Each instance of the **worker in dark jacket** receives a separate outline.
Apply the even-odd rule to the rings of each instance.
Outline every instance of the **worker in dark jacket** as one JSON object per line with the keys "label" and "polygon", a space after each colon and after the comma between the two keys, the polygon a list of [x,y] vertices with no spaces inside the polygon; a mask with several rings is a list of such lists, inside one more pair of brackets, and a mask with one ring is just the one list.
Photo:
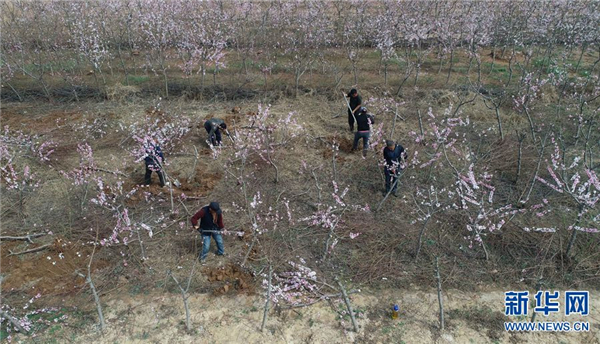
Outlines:
{"label": "worker in dark jacket", "polygon": [[363,155],[364,157],[369,146],[369,141],[371,130],[371,126],[375,121],[373,115],[367,113],[367,109],[365,107],[361,107],[356,117],[357,127],[357,131],[355,134],[352,150],[356,150],[360,139],[363,138]]}
{"label": "worker in dark jacket", "polygon": [[157,173],[159,177],[160,186],[162,187],[165,186],[165,178],[163,170],[163,165],[165,161],[164,156],[160,147],[157,143],[148,142],[146,145],[146,157],[144,158],[146,170],[145,175],[145,185],[151,185],[151,175],[153,171]]}
{"label": "worker in dark jacket", "polygon": [[191,221],[193,228],[201,231],[203,242],[203,246],[200,258],[201,262],[205,260],[209,252],[211,237],[214,238],[218,249],[217,255],[224,256],[224,249],[223,240],[220,231],[224,228],[222,212],[218,202],[211,202],[209,205],[202,208],[191,218]]}
{"label": "worker in dark jacket", "polygon": [[218,118],[213,118],[205,121],[204,127],[208,134],[209,140],[213,146],[221,145],[222,138],[221,133],[221,129],[226,131],[227,126],[223,120]]}
{"label": "worker in dark jacket", "polygon": [[385,167],[384,165],[385,176],[386,194],[390,192],[390,188],[393,195],[397,197],[397,181],[402,169],[401,161],[403,160],[405,151],[403,147],[391,140],[386,140],[386,146],[383,151],[383,155],[385,160]]}
{"label": "worker in dark jacket", "polygon": [[352,89],[348,94],[347,97],[351,99],[349,99],[349,104],[350,108],[348,110],[348,120],[350,131],[353,132],[354,130],[354,125],[355,119],[362,104],[362,100],[358,93],[356,89]]}

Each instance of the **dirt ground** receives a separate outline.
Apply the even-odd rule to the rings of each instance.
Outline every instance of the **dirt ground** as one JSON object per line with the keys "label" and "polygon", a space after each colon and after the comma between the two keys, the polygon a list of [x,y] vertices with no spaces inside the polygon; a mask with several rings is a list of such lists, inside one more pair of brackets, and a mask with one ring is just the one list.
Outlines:
{"label": "dirt ground", "polygon": [[[38,242],[53,243],[50,249],[26,257],[9,255],[33,247],[21,242],[6,242],[1,245],[2,292],[12,295],[21,292],[30,297],[39,292],[50,297],[43,302],[48,305],[62,304],[84,311],[86,321],[72,319],[53,330],[40,333],[35,340],[43,342],[86,342],[109,343],[129,342],[182,343],[194,342],[211,343],[474,343],[600,343],[600,293],[591,291],[591,314],[585,319],[592,325],[589,333],[524,333],[510,334],[504,331],[503,292],[496,287],[481,288],[470,292],[451,290],[445,292],[446,329],[441,335],[438,326],[438,304],[436,291],[410,285],[400,288],[365,289],[351,297],[358,315],[359,333],[352,332],[350,319],[341,315],[345,307],[341,300],[324,301],[310,307],[271,311],[265,332],[259,331],[264,305],[263,290],[257,286],[260,279],[238,266],[248,240],[237,240],[235,245],[227,244],[230,256],[227,260],[212,262],[196,271],[189,298],[193,331],[189,334],[185,329],[185,314],[181,296],[173,282],[150,287],[139,293],[135,283],[155,283],[163,277],[151,278],[153,273],[193,260],[197,253],[187,237],[169,237],[173,247],[167,249],[158,241],[147,241],[149,257],[141,266],[130,267],[146,277],[133,281],[111,275],[105,272],[117,268],[101,258],[95,260],[92,270],[100,274],[101,296],[108,328],[102,336],[97,329],[97,316],[89,295],[83,279],[75,276],[72,271],[85,269],[91,248],[53,235]],[[320,138],[311,150],[304,151],[304,158],[332,160],[331,143],[336,142],[339,146],[336,160],[344,170],[365,164],[359,155],[351,152],[352,142],[348,135],[331,133],[344,133],[345,119],[314,111],[315,117],[302,119],[304,126]],[[172,176],[181,182],[181,187],[173,189],[176,198],[183,193],[189,197],[202,199],[211,194],[223,179],[223,173],[210,168],[210,163],[200,160],[192,171],[192,161],[175,155],[172,161]],[[195,119],[224,115],[230,122],[242,120],[239,113],[228,114],[231,104],[202,107],[191,104],[182,110]],[[111,170],[119,168],[119,160],[106,158],[118,155],[110,143],[114,138],[103,138],[95,153],[107,163],[101,167]],[[3,114],[8,123],[21,123],[32,132],[39,132],[35,116],[23,123],[19,117],[29,110],[16,108]],[[199,146],[201,156],[207,157],[210,151],[201,145],[202,131],[198,128],[186,135],[181,151],[190,151],[189,142]],[[129,191],[142,181],[142,171],[127,166],[124,188]],[[58,146],[57,156],[63,160],[54,164],[74,165],[76,155],[72,146]],[[71,143],[62,136],[68,134],[59,122],[50,125],[46,122],[46,134],[56,137],[62,145]],[[63,114],[73,123],[95,110],[67,110]],[[273,106],[273,112],[284,113],[295,110],[299,100]],[[154,184],[143,189],[149,194],[165,198],[165,190]],[[389,311],[394,303],[400,304],[401,314],[399,320],[391,320]],[[129,120],[124,111],[110,108],[105,111],[124,114],[116,117],[125,124]],[[404,137],[411,126],[401,121],[396,129]],[[139,192],[128,201],[128,206],[135,206],[143,200]],[[307,108],[320,106],[317,101],[303,101]],[[17,335],[13,339],[18,342],[34,339]],[[131,111],[149,113],[141,106]],[[130,273],[127,278],[135,278],[136,273]],[[244,108],[246,116],[253,115]],[[52,120],[58,111],[49,115]],[[551,317],[541,320],[557,320]]]}
{"label": "dirt ground", "polygon": [[[264,303],[264,291],[260,286],[261,277],[239,266],[251,238],[226,240],[228,258],[197,268],[188,298],[193,331],[185,330],[185,311],[179,290],[163,272],[173,268],[184,279],[200,244],[192,239],[195,233],[172,226],[155,233],[155,238],[145,238],[146,258],[140,261],[136,245],[98,252],[91,269],[99,287],[107,328],[102,335],[98,330],[98,319],[89,288],[73,271],[85,271],[92,250],[82,242],[72,242],[59,235],[45,236],[32,245],[22,242],[2,242],[0,249],[0,278],[3,300],[13,306],[41,292],[41,305],[70,307],[66,322],[32,336],[14,335],[14,342],[136,343],[514,343],[600,343],[600,291],[590,291],[590,315],[584,318],[570,317],[569,321],[588,321],[591,326],[589,333],[506,333],[502,324],[511,318],[504,316],[504,289],[498,285],[486,285],[472,276],[454,278],[453,284],[465,286],[463,290],[451,289],[444,291],[446,330],[439,331],[437,294],[430,284],[421,284],[422,267],[411,262],[394,276],[352,295],[352,303],[358,314],[359,333],[353,332],[349,317],[342,315],[345,306],[340,299],[323,301],[309,307],[271,311],[264,332],[260,332]],[[2,125],[58,142],[49,168],[39,173],[49,181],[28,207],[50,207],[69,198],[54,191],[68,192],[56,171],[71,169],[78,164],[77,143],[90,140],[100,168],[123,173],[125,192],[133,189],[143,182],[143,167],[126,162],[120,144],[128,139],[116,124],[127,126],[141,118],[161,119],[164,114],[154,109],[148,99],[138,103],[120,104],[116,102],[86,103],[45,110],[45,104],[9,104],[2,107]],[[279,153],[289,165],[280,166],[281,180],[301,180],[285,185],[289,194],[301,195],[306,186],[298,175],[298,168],[305,159],[314,168],[331,165],[334,152],[331,147],[334,142],[339,146],[335,161],[339,174],[358,179],[364,174],[374,181],[381,177],[374,172],[375,159],[367,160],[352,150],[352,134],[347,131],[344,104],[321,97],[283,100],[272,105],[272,113],[284,114],[301,109],[299,121],[308,133],[306,143]],[[219,103],[171,101],[165,104],[171,114],[189,117],[192,127],[169,157],[169,174],[182,185],[173,189],[173,198],[178,199],[188,213],[212,198],[226,198],[228,176],[211,164],[211,152],[204,142],[206,134],[201,124],[207,118],[222,117],[231,128],[249,123],[256,114],[256,101]],[[418,128],[415,112],[434,103],[444,107],[452,94],[433,100],[433,93],[406,91],[407,104],[398,109],[407,120],[397,122],[395,139],[406,140],[409,132]],[[166,202],[168,190],[157,185],[153,174],[154,184],[129,198],[125,204],[135,210],[143,208],[145,198],[155,196],[157,202]],[[363,203],[381,199],[381,189],[360,183],[360,190],[350,190]],[[490,160],[497,161],[495,169],[506,170],[511,158],[500,154],[505,146],[518,145],[509,138],[490,153]],[[492,118],[480,102],[465,107],[465,112],[474,119],[483,121]],[[406,225],[396,239],[400,242],[416,235],[416,229]],[[28,256],[11,255],[49,243],[49,249]],[[406,213],[403,203],[390,201],[386,206],[394,213]],[[507,110],[505,122],[514,124],[524,119]],[[394,304],[400,304],[400,319],[392,320],[389,312]],[[223,202],[224,211],[233,221],[233,205]],[[382,272],[373,270],[367,261],[372,276],[362,278],[380,280]],[[189,215],[182,211],[173,222],[188,221]],[[559,321],[562,317],[540,316],[537,321]],[[260,259],[256,247],[249,255],[250,263]],[[392,113],[380,115],[381,120],[391,124]],[[357,220],[347,231],[367,226]],[[493,62],[498,66],[506,65],[506,60],[496,57]],[[72,231],[72,227],[54,228],[53,232]],[[362,95],[365,100],[378,93],[366,91]],[[492,57],[485,54],[484,60],[491,63]],[[17,231],[19,227],[8,228],[2,230]],[[521,290],[531,289],[523,283]],[[501,285],[515,284],[504,280]],[[247,233],[249,229],[235,228]]]}

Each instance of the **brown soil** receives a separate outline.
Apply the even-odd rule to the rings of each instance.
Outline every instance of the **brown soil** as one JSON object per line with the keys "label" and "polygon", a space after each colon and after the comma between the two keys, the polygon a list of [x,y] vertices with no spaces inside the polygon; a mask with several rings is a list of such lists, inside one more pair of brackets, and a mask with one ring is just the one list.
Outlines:
{"label": "brown soil", "polygon": [[[187,197],[203,197],[211,193],[220,181],[222,177],[222,173],[210,172],[206,172],[202,166],[198,166],[195,175],[190,181],[178,171],[172,173],[172,177],[180,182],[180,187],[173,185],[173,197],[178,198],[183,194]],[[141,186],[140,190],[126,201],[128,205],[135,205],[145,198],[144,192],[148,192],[155,196],[167,198],[170,197],[170,189],[167,187],[161,187],[158,184],[158,177],[154,172],[152,175],[152,184],[148,186],[143,185],[143,176],[141,175],[132,180],[128,180],[124,186],[124,190],[131,190],[136,187]]]}
{"label": "brown soil", "polygon": [[184,193],[188,196],[199,197],[208,195],[217,185],[220,181],[222,177],[222,173],[210,172],[205,171],[203,166],[197,166],[195,175],[188,183],[188,178],[182,177],[179,172],[172,173],[174,177],[180,181],[181,185],[178,189],[179,194]]}
{"label": "brown soil", "polygon": [[225,266],[212,268],[207,268],[202,272],[208,277],[208,281],[214,286],[213,292],[215,295],[234,294],[244,293],[247,294],[252,294],[255,292],[254,287],[254,280],[253,276],[238,265],[230,264]]}
{"label": "brown soil", "polygon": [[[2,282],[2,292],[24,292],[29,295],[34,295],[39,292],[45,295],[70,295],[85,285],[85,280],[75,275],[74,270],[85,274],[92,248],[79,243],[69,242],[63,239],[57,238],[50,247],[42,251],[20,255],[11,255],[10,252],[23,252],[46,244],[41,241],[34,244],[28,244],[24,242],[12,241],[1,242],[0,249],[1,258],[0,265],[2,273],[5,277]],[[92,265],[92,271],[100,269],[109,265],[105,260],[95,259]]]}
{"label": "brown soil", "polygon": [[[350,139],[346,137],[336,137],[336,141],[339,145],[339,150],[346,153],[352,153],[353,141]],[[330,137],[328,140],[332,142],[334,137]]]}
{"label": "brown soil", "polygon": [[[502,56],[502,50],[500,49],[494,51],[490,49],[489,51],[484,51],[482,55],[482,62],[489,62],[489,63],[493,62],[498,65],[504,65],[508,66],[511,55],[511,51],[507,49],[504,53],[504,56]],[[516,52],[516,53],[513,59],[513,64],[520,63],[524,62],[525,58],[522,52]],[[495,52],[495,57],[493,56]]]}
{"label": "brown soil", "polygon": [[78,111],[56,111],[45,114],[28,113],[33,110],[27,110],[23,109],[19,111],[12,111],[4,109],[2,111],[2,126],[8,125],[10,129],[19,130],[23,130],[28,133],[43,134],[53,131],[58,126],[60,126],[81,120],[83,115]]}
{"label": "brown soil", "polygon": [[325,144],[322,140],[321,142],[323,146],[325,146],[322,150],[322,155],[325,160],[328,161],[332,158],[333,152],[331,147],[334,141],[339,145],[339,151],[336,160],[337,162],[344,163],[347,159],[343,156],[348,154],[352,154],[356,153],[352,151],[353,141],[347,137],[329,136],[324,140],[329,144]]}

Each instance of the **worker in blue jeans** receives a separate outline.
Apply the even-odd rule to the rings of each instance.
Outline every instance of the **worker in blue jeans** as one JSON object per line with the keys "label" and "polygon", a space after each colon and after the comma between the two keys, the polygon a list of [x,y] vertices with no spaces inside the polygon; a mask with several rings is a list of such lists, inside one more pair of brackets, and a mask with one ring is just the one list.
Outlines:
{"label": "worker in blue jeans", "polygon": [[374,115],[367,113],[367,107],[361,107],[358,111],[358,115],[356,116],[357,128],[358,130],[355,134],[352,151],[355,151],[358,147],[358,143],[361,138],[363,139],[363,156],[366,156],[366,153],[369,146],[369,142],[371,131],[371,127],[375,122]]}
{"label": "worker in blue jeans", "polygon": [[217,245],[217,255],[224,256],[224,249],[223,240],[220,231],[224,228],[222,212],[218,202],[211,202],[209,205],[202,208],[191,218],[191,221],[193,228],[201,231],[203,242],[203,247],[199,258],[201,262],[204,262],[208,254],[210,247],[211,237],[214,238]]}

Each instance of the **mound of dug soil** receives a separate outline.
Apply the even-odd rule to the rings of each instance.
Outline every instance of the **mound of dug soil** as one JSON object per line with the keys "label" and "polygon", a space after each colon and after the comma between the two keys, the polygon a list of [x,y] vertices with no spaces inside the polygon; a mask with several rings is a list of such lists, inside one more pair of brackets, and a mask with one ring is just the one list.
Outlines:
{"label": "mound of dug soil", "polygon": [[208,277],[208,281],[215,285],[215,289],[212,290],[215,295],[234,294],[241,294],[239,293],[254,294],[254,289],[253,276],[238,265],[232,264],[220,267],[209,268],[204,272]]}

